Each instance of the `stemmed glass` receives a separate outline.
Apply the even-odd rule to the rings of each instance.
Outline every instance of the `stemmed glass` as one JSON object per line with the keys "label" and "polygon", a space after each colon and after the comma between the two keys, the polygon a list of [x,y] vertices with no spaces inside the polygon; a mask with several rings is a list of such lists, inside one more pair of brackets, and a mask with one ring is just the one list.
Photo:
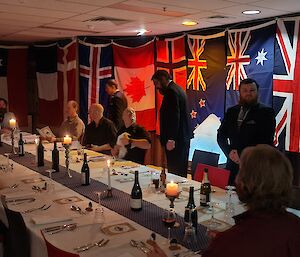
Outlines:
{"label": "stemmed glass", "polygon": [[54,184],[52,178],[52,173],[56,171],[53,169],[48,169],[45,171],[49,173],[49,178],[47,188],[47,192],[50,193],[54,192]]}
{"label": "stemmed glass", "polygon": [[105,216],[104,209],[101,203],[101,198],[102,192],[97,192],[96,195],[97,193],[98,201],[98,206],[95,210],[94,223],[98,224],[100,225],[100,229],[102,228],[105,223]]}
{"label": "stemmed glass", "polygon": [[168,236],[166,244],[170,244],[169,243],[171,239],[171,228],[174,227],[176,220],[176,214],[174,210],[172,209],[167,209],[169,210],[165,210],[164,215],[163,213],[162,221],[167,228],[168,230]]}
{"label": "stemmed glass", "polygon": [[11,153],[7,153],[3,154],[6,156],[6,169],[4,169],[8,172],[11,171],[12,173],[13,169],[13,164],[10,164],[10,157]]}
{"label": "stemmed glass", "polygon": [[185,232],[184,235],[183,242],[187,243],[188,245],[192,244],[193,245],[197,240],[196,241],[196,236],[195,227],[193,227],[192,222],[191,216],[194,209],[189,209],[189,217],[188,224],[185,228]]}
{"label": "stemmed glass", "polygon": [[227,192],[227,200],[226,204],[225,213],[224,212],[225,219],[228,223],[232,223],[232,217],[233,217],[235,213],[235,209],[234,204],[232,201],[232,196],[234,193],[235,187],[233,186],[227,186],[226,189],[227,189],[226,194]]}
{"label": "stemmed glass", "polygon": [[221,223],[217,221],[217,220],[214,215],[215,215],[215,207],[219,204],[216,202],[209,202],[209,204],[211,212],[211,218],[208,224],[208,229],[210,230],[214,230],[221,225]]}

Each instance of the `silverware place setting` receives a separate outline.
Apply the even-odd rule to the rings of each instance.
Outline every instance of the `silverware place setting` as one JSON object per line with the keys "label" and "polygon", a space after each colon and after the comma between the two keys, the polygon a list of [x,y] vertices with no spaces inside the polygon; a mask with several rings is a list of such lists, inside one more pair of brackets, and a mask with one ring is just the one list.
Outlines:
{"label": "silverware place setting", "polygon": [[84,215],[87,214],[84,210],[83,212],[82,209],[80,207],[73,205],[69,208],[73,211],[75,211],[79,213]]}
{"label": "silverware place setting", "polygon": [[102,247],[106,246],[109,242],[111,240],[107,239],[107,240],[102,239],[99,241],[94,243],[90,243],[73,249],[77,251],[77,253],[86,251],[91,249],[92,248],[97,246],[98,247]]}
{"label": "silverware place setting", "polygon": [[62,227],[62,228],[49,232],[50,235],[56,234],[64,231],[72,231],[76,229],[77,228],[77,224],[70,224],[68,225]]}
{"label": "silverware place setting", "polygon": [[[151,250],[147,247],[141,246],[143,245],[135,240],[130,240],[130,244],[131,246],[136,248],[142,251],[143,253],[148,254],[150,251]],[[144,242],[143,244],[145,244]]]}
{"label": "silverware place setting", "polygon": [[52,232],[54,231],[63,229],[67,227],[67,226],[76,225],[78,224],[76,223],[69,223],[71,224],[67,224],[55,226],[49,227],[42,229],[43,232],[47,233]]}
{"label": "silverware place setting", "polygon": [[51,206],[51,204],[49,205],[44,204],[43,206],[35,208],[32,208],[24,211],[21,213],[29,213],[40,210],[44,211],[48,210]]}
{"label": "silverware place setting", "polygon": [[36,199],[33,197],[28,197],[24,198],[17,198],[11,199],[13,198],[6,200],[6,203],[14,203],[12,204],[17,205],[25,203],[30,203],[35,201]]}

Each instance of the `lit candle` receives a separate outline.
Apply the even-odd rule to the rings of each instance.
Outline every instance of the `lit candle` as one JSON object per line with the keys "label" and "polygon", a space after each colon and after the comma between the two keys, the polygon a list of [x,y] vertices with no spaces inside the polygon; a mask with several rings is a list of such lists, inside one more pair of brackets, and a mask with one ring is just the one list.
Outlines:
{"label": "lit candle", "polygon": [[16,120],[14,119],[10,119],[9,122],[10,128],[12,128],[12,129],[16,128]]}
{"label": "lit candle", "polygon": [[39,139],[37,138],[34,140],[35,142],[36,153],[35,160],[37,164],[38,162],[38,149]]}
{"label": "lit candle", "polygon": [[111,190],[111,181],[110,166],[110,160],[107,160],[107,165],[108,179],[108,190]]}
{"label": "lit candle", "polygon": [[166,189],[166,195],[169,196],[177,196],[178,194],[178,184],[177,184],[172,181],[171,182],[167,184]]}
{"label": "lit candle", "polygon": [[63,140],[63,144],[66,145],[70,145],[72,142],[72,138],[70,136],[66,135]]}

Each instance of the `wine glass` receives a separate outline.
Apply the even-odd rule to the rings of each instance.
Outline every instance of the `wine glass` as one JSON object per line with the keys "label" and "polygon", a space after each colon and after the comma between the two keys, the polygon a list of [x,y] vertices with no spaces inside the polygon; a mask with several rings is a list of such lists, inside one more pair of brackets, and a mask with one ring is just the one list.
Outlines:
{"label": "wine glass", "polygon": [[98,201],[98,206],[95,210],[94,221],[95,224],[99,224],[100,228],[101,229],[105,223],[106,218],[105,216],[104,209],[101,203],[101,198],[102,192],[97,192],[96,195],[97,193]]}
{"label": "wine glass", "polygon": [[216,230],[221,224],[215,217],[215,207],[219,204],[216,202],[209,202],[209,204],[211,212],[211,219],[209,220],[208,227],[209,230]]}
{"label": "wine glass", "polygon": [[49,173],[49,178],[47,188],[47,193],[51,193],[54,192],[54,184],[52,178],[52,173],[56,171],[53,169],[48,169],[45,171]]}
{"label": "wine glass", "polygon": [[171,228],[174,227],[176,220],[176,214],[174,210],[172,209],[167,209],[169,210],[165,210],[164,215],[163,213],[162,221],[167,228],[168,230],[168,236],[166,244],[168,244],[170,242],[171,238]]}
{"label": "wine glass", "polygon": [[196,234],[195,227],[193,227],[191,216],[194,209],[189,209],[189,213],[188,217],[189,217],[188,221],[188,225],[185,227],[185,231],[183,241],[184,242],[189,245],[191,245],[191,246],[195,244],[197,240],[196,239]]}
{"label": "wine glass", "polygon": [[233,186],[227,186],[226,189],[227,189],[226,193],[227,195],[227,199],[225,211],[224,215],[225,217],[226,222],[230,223],[231,224],[233,223],[233,219],[232,218],[235,214],[235,210],[234,203],[232,201],[232,196],[234,193],[235,187]]}

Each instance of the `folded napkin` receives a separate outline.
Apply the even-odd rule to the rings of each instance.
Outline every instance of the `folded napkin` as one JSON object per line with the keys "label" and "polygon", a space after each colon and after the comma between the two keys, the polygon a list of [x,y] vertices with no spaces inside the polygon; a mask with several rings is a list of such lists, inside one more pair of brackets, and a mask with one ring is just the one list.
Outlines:
{"label": "folded napkin", "polygon": [[72,219],[72,218],[64,216],[56,217],[44,215],[38,215],[40,216],[35,216],[31,217],[32,222],[37,225],[41,225],[53,223],[63,222],[67,221],[71,221]]}
{"label": "folded napkin", "polygon": [[2,194],[4,197],[5,195],[6,200],[17,199],[32,197],[36,196],[35,195],[34,192],[26,191],[28,192],[24,191],[18,191],[14,192],[7,192]]}
{"label": "folded napkin", "polygon": [[119,257],[135,257],[131,254],[129,253],[126,253],[119,255]]}

